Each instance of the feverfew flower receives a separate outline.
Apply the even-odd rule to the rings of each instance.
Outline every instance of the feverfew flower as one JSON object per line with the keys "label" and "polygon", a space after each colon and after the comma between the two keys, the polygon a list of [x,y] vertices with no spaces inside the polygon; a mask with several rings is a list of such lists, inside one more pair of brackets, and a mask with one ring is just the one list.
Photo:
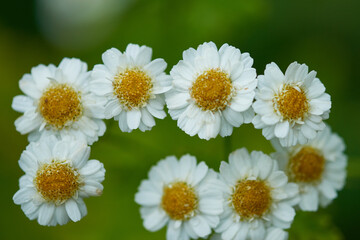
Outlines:
{"label": "feverfew flower", "polygon": [[15,121],[16,128],[21,134],[25,134],[29,133],[29,141],[36,141],[42,136],[54,135],[62,137],[69,135],[77,138],[86,140],[88,144],[91,144],[104,134],[106,127],[103,121],[99,119],[102,115],[101,103],[89,90],[90,72],[87,71],[87,64],[77,59],[64,58],[61,62],[58,67],[51,64],[47,66],[43,65],[39,65],[31,69],[31,74],[25,74],[19,82],[20,89],[26,94],[14,97],[12,104],[13,109],[24,114]]}
{"label": "feverfew flower", "polygon": [[166,62],[162,59],[156,59],[151,62],[152,53],[152,49],[146,46],[141,46],[133,44],[129,44],[123,54],[117,48],[112,48],[106,51],[102,56],[103,64],[96,65],[93,70],[92,75],[93,80],[92,85],[92,90],[105,101],[105,119],[113,118],[118,121],[120,129],[124,132],[129,132],[138,128],[142,131],[150,130],[155,124],[154,117],[162,119],[165,118],[166,114],[163,109],[165,103],[162,95],[171,88],[171,78],[163,72],[167,66]]}
{"label": "feverfew flower", "polygon": [[221,191],[219,189],[221,185],[217,178],[217,174],[208,168],[204,162],[196,163],[196,158],[189,155],[185,155],[179,160],[172,156],[160,161],[156,166],[152,167],[149,173],[149,179],[142,181],[138,192],[135,196],[135,201],[142,206],[140,210],[144,223],[144,227],[150,231],[157,231],[165,225],[167,225],[167,231],[166,238],[169,240],[182,240],[204,238],[210,234],[212,228],[216,227],[219,222],[219,214],[223,212]]}
{"label": "feverfew flower", "polygon": [[169,113],[174,120],[178,120],[178,126],[184,131],[191,136],[197,135],[202,139],[206,139],[215,138],[219,133],[222,137],[231,135],[234,127],[238,127],[242,124],[251,122],[254,114],[251,107],[255,94],[255,89],[257,84],[256,75],[256,70],[252,68],[253,60],[248,53],[241,53],[239,49],[225,44],[218,50],[214,43],[210,42],[200,45],[196,50],[191,48],[183,52],[183,60],[173,67],[170,73],[173,79],[173,88],[166,95],[166,101]]}
{"label": "feverfew flower", "polygon": [[330,96],[325,91],[325,87],[316,76],[316,72],[312,71],[308,74],[308,67],[304,64],[301,65],[294,61],[287,69],[284,75],[275,63],[267,64],[264,75],[258,76],[259,83],[255,98],[256,100],[252,107],[257,115],[253,120],[255,128],[264,130],[262,132],[266,139],[278,138],[282,146],[293,146],[299,143],[304,144],[310,139],[314,139],[318,131],[322,130],[326,127],[322,120],[328,118],[329,113],[331,106]]}
{"label": "feverfew flower", "polygon": [[279,170],[277,162],[261,152],[253,151],[250,155],[244,147],[230,154],[229,159],[229,163],[221,162],[220,171],[220,178],[224,185],[223,189],[224,193],[224,212],[220,218],[220,223],[215,231],[221,234],[221,238],[225,240],[238,239],[247,239],[251,240],[260,239],[275,239],[270,236],[278,236],[278,239],[286,239],[287,235],[282,230],[290,227],[295,215],[295,211],[292,206],[298,202],[298,186],[293,183],[288,183],[288,179],[284,172]]}
{"label": "feverfew flower", "polygon": [[324,130],[317,135],[316,138],[303,145],[298,145],[294,147],[285,148],[280,146],[277,141],[272,142],[277,151],[272,156],[279,161],[279,166],[289,175],[289,180],[298,184],[300,192],[300,201],[299,206],[301,210],[308,211],[317,211],[319,204],[323,207],[327,206],[333,199],[337,197],[337,192],[343,188],[345,182],[346,174],[347,158],[344,153],[345,145],[343,141],[337,134],[331,133],[331,129],[327,126]]}
{"label": "feverfew flower", "polygon": [[[282,229],[278,228],[271,227],[267,229],[266,234],[266,238],[263,240],[287,240],[288,238],[288,233]],[[211,237],[211,240],[221,240],[223,239],[221,235],[222,234],[216,233]],[[245,238],[241,238],[244,240],[246,240]],[[239,240],[241,240],[242,239],[240,238]]]}
{"label": "feverfew flower", "polygon": [[25,173],[20,179],[19,183],[20,188],[13,197],[15,204],[21,205],[22,210],[30,220],[36,219],[40,225],[54,226],[66,224],[70,220],[77,222],[88,213],[83,198],[91,196],[98,196],[102,194],[103,187],[101,183],[104,179],[105,170],[102,163],[96,160],[89,160],[90,149],[85,142],[72,139],[66,137],[59,141],[54,137],[45,137],[37,142],[31,142],[23,152],[19,161],[19,165]]}

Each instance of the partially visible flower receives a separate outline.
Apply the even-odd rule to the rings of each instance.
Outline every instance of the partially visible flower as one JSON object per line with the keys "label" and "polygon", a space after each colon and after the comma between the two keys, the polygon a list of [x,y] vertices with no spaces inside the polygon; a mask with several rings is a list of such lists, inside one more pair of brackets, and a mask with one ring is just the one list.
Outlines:
{"label": "partially visible flower", "polygon": [[145,228],[150,231],[157,231],[167,224],[167,231],[166,238],[169,240],[182,240],[204,238],[210,234],[212,228],[216,227],[219,222],[219,215],[223,212],[221,191],[219,189],[221,185],[217,178],[217,174],[213,170],[209,169],[204,162],[196,163],[196,158],[189,155],[185,155],[179,160],[171,156],[161,161],[149,171],[149,179],[142,181],[138,191],[135,196],[135,201],[142,206],[140,210],[143,219]]}
{"label": "partially visible flower", "polygon": [[316,72],[312,70],[309,74],[307,65],[294,62],[287,69],[284,75],[275,63],[267,64],[264,75],[258,76],[259,83],[255,98],[256,100],[253,105],[256,115],[253,121],[255,128],[259,129],[263,129],[262,132],[266,139],[278,138],[282,146],[293,146],[297,144],[305,144],[309,139],[314,139],[317,133],[326,127],[322,120],[328,118],[331,105],[330,95],[325,92],[325,87],[316,76]]}
{"label": "partially visible flower", "polygon": [[298,202],[298,186],[293,183],[288,183],[288,179],[284,172],[279,170],[277,162],[261,152],[253,151],[250,155],[244,147],[230,154],[229,159],[229,163],[221,162],[220,171],[220,178],[224,185],[223,189],[224,193],[224,212],[220,218],[220,223],[215,231],[221,234],[221,238],[225,240],[246,239],[252,240],[259,239],[275,239],[271,237],[277,235],[279,239],[286,239],[286,235],[282,230],[290,227],[295,215],[295,211],[292,206]]}
{"label": "partially visible flower", "polygon": [[162,59],[156,59],[151,61],[152,53],[152,49],[146,46],[141,46],[133,44],[129,44],[123,54],[117,48],[112,48],[103,53],[102,58],[104,64],[99,64],[95,66],[92,72],[92,84],[91,88],[105,103],[105,119],[113,118],[118,121],[119,127],[123,132],[130,132],[135,129],[139,129],[142,131],[150,130],[155,124],[154,117],[161,119],[165,118],[166,114],[163,109],[165,102],[163,98],[163,93],[167,92],[171,87],[171,77],[165,74],[165,70],[167,66],[166,62]]}
{"label": "partially visible flower", "polygon": [[344,153],[345,145],[343,141],[337,134],[331,133],[331,129],[327,126],[324,130],[317,135],[316,138],[303,145],[298,145],[294,147],[285,148],[281,146],[275,141],[272,142],[277,151],[271,155],[279,161],[280,168],[286,172],[290,181],[298,184],[300,192],[300,199],[299,206],[301,210],[308,211],[317,211],[320,204],[323,207],[327,206],[333,199],[337,197],[337,192],[343,188],[345,182],[346,174],[347,158]]}
{"label": "partially visible flower", "polygon": [[25,174],[20,179],[19,183],[20,188],[13,197],[15,204],[21,205],[22,210],[30,220],[36,219],[40,225],[54,226],[66,224],[69,220],[78,221],[87,214],[87,209],[83,199],[90,196],[98,196],[102,194],[103,187],[101,183],[104,180],[105,170],[102,163],[97,160],[88,160],[90,152],[90,148],[85,142],[71,139],[69,137],[59,140],[53,137],[43,138],[37,142],[31,142],[23,152],[18,163]]}
{"label": "partially visible flower", "polygon": [[87,141],[88,145],[98,140],[98,137],[103,135],[106,129],[105,123],[101,120],[103,111],[98,98],[89,91],[90,72],[87,71],[87,64],[77,59],[64,58],[61,62],[58,67],[51,64],[47,66],[43,65],[39,65],[31,69],[31,74],[25,74],[19,82],[20,89],[26,94],[14,97],[12,104],[13,109],[24,114],[15,121],[16,128],[21,134],[25,134],[29,133],[29,141],[37,141],[43,135],[55,135],[61,137],[69,135]]}
{"label": "partially visible flower", "polygon": [[255,94],[255,89],[257,84],[256,75],[256,70],[252,68],[253,60],[248,53],[241,53],[240,50],[227,44],[222,45],[219,51],[213,42],[201,44],[196,50],[191,48],[183,52],[183,60],[173,67],[170,73],[173,79],[173,88],[166,95],[166,101],[169,113],[174,120],[178,120],[178,126],[184,131],[191,136],[197,135],[202,139],[208,140],[216,137],[219,133],[222,137],[231,135],[234,127],[238,127],[244,123],[250,123],[254,115],[251,107]]}
{"label": "partially visible flower", "polygon": [[[272,227],[268,228],[266,234],[266,238],[263,240],[287,240],[288,238],[288,233],[280,228],[277,228]],[[211,238],[211,240],[223,240],[223,239],[219,233],[215,233]],[[246,238],[242,238],[244,239],[246,240]]]}

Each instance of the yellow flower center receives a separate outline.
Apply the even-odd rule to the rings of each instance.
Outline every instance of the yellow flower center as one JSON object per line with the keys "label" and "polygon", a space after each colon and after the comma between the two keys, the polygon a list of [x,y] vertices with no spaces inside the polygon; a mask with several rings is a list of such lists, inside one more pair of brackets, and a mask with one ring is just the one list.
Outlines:
{"label": "yellow flower center", "polygon": [[71,122],[75,122],[82,114],[82,110],[81,99],[80,94],[71,87],[66,84],[58,84],[58,85],[48,88],[43,94],[39,101],[39,110],[41,114],[47,123],[52,126],[60,130]]}
{"label": "yellow flower center", "polygon": [[235,187],[234,192],[231,197],[232,205],[237,213],[244,219],[259,218],[265,214],[269,208],[271,202],[271,198],[270,189],[264,181],[258,180],[247,180],[243,181],[239,181]]}
{"label": "yellow flower center", "polygon": [[188,185],[184,182],[177,182],[164,187],[161,206],[170,217],[171,219],[178,220],[184,220],[189,218],[197,207],[198,203],[198,200],[193,188]]}
{"label": "yellow flower center", "polygon": [[207,111],[205,110],[213,111],[224,110],[229,104],[231,100],[232,96],[233,88],[232,83],[227,73],[224,72],[219,69],[211,69],[198,76],[190,89],[190,96],[194,99],[196,103],[202,110]]}
{"label": "yellow flower center", "polygon": [[305,116],[309,109],[309,104],[305,94],[302,89],[298,89],[288,85],[286,85],[282,90],[273,100],[274,108],[282,115],[283,119],[288,120],[303,120]]}
{"label": "yellow flower center", "polygon": [[60,161],[54,160],[49,164],[43,164],[38,170],[34,179],[34,183],[38,191],[46,201],[53,202],[56,204],[60,204],[72,197],[78,190],[80,186],[79,175],[78,171],[72,167],[67,163]]}
{"label": "yellow flower center", "polygon": [[147,103],[150,98],[151,90],[153,86],[151,79],[146,73],[142,71],[137,68],[131,68],[133,69],[128,69],[123,72],[118,73],[115,77],[113,83],[114,93],[117,97],[122,105],[126,107],[129,111],[134,108],[138,108],[143,106]]}
{"label": "yellow flower center", "polygon": [[324,170],[325,164],[325,160],[323,156],[315,149],[307,146],[308,147],[303,147],[300,151],[290,158],[288,165],[289,176],[293,181],[298,182],[304,182],[309,183],[318,181],[321,177]]}

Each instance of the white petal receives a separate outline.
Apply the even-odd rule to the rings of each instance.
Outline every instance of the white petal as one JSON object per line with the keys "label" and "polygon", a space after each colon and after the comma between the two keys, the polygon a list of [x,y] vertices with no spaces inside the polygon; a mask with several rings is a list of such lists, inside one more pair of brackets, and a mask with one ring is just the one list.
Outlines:
{"label": "white petal", "polygon": [[204,163],[206,162],[201,162],[197,165],[194,175],[195,175],[195,179],[193,180],[193,184],[196,185],[201,181],[203,180],[208,171],[208,166]]}
{"label": "white petal", "polygon": [[139,191],[135,196],[135,202],[141,205],[148,206],[154,206],[159,205],[159,204],[161,201],[161,195],[156,192],[143,191]]}
{"label": "white petal", "polygon": [[[264,72],[265,80],[273,90],[277,90],[280,85],[281,85],[283,81],[285,76],[284,75],[278,66],[273,62],[271,63],[266,65],[266,68]],[[260,85],[260,80],[259,83]]]}
{"label": "white petal", "polygon": [[233,239],[236,234],[240,228],[240,224],[238,223],[233,223],[230,227],[223,232],[221,236],[223,237],[221,238],[225,240],[229,240]]}
{"label": "white petal", "polygon": [[176,93],[170,94],[170,93],[166,95],[166,103],[169,109],[180,109],[189,105],[188,101],[190,98],[190,97],[189,93],[185,92],[183,93]]}
{"label": "white petal", "polygon": [[69,218],[64,205],[61,205],[56,207],[54,216],[56,220],[59,224],[59,225],[63,225],[67,223],[69,220]]}
{"label": "white petal", "polygon": [[75,222],[79,221],[81,218],[81,214],[79,208],[77,204],[73,199],[70,199],[66,201],[65,206],[66,211],[70,219]]}
{"label": "white petal", "polygon": [[246,222],[243,222],[240,226],[240,228],[235,236],[235,239],[240,240],[246,240],[249,232],[251,228],[250,224],[246,224]]}
{"label": "white petal", "polygon": [[160,74],[165,71],[165,70],[167,66],[166,62],[162,59],[155,59],[144,67],[145,70],[147,71],[154,77]]}
{"label": "white petal", "polygon": [[130,129],[137,129],[139,127],[141,118],[141,111],[139,110],[132,110],[127,112],[127,123]]}
{"label": "white petal", "polygon": [[155,121],[153,117],[148,111],[146,108],[142,108],[141,111],[141,120],[146,126],[151,127],[155,126]]}
{"label": "white petal", "polygon": [[271,186],[275,188],[283,186],[287,183],[288,179],[284,172],[280,171],[276,171],[272,173],[268,179],[269,182]]}
{"label": "white petal", "polygon": [[147,109],[153,116],[157,118],[162,119],[166,117],[166,113],[162,110],[159,110],[155,108],[152,104],[147,104],[146,109],[147,107]]}
{"label": "white petal", "polygon": [[222,113],[226,120],[232,125],[236,127],[239,127],[244,121],[244,119],[241,113],[235,111],[228,107],[222,112]]}
{"label": "white petal", "polygon": [[118,123],[119,127],[121,130],[121,131],[126,132],[130,132],[133,130],[129,128],[127,122],[127,112],[123,111],[122,111],[119,116]]}
{"label": "white petal", "polygon": [[165,225],[168,220],[168,217],[165,212],[158,209],[155,209],[153,212],[146,216],[143,223],[145,228],[150,231],[156,231],[160,229]]}
{"label": "white petal", "polygon": [[32,68],[31,70],[31,74],[33,78],[34,81],[39,89],[39,90],[43,90],[47,87],[50,82],[49,78],[50,78],[54,77],[52,71],[55,66],[53,65],[46,66],[41,64],[37,66]]}
{"label": "white petal", "polygon": [[99,96],[107,95],[109,94],[113,94],[114,92],[114,88],[111,81],[105,80],[93,80],[91,83],[90,87],[92,92]]}
{"label": "white petal", "polygon": [[283,230],[279,228],[270,228],[268,231],[267,235],[265,239],[266,240],[286,240],[288,237],[288,233]]}
{"label": "white petal", "polygon": [[317,133],[314,129],[310,127],[306,124],[305,124],[301,126],[301,131],[304,135],[305,137],[309,139],[313,139],[315,138]]}
{"label": "white petal", "polygon": [[210,199],[211,198],[200,199],[199,204],[199,210],[203,213],[207,214],[208,215],[216,215],[214,216],[221,214],[223,211],[222,207],[223,203],[222,202],[222,198],[221,200],[220,197],[218,199],[214,198]]}
{"label": "white petal", "polygon": [[[167,228],[166,237],[167,240],[180,240],[180,236],[182,229],[182,228],[178,226],[174,226],[176,225],[176,221],[170,221]],[[182,238],[181,240],[183,240]]]}
{"label": "white petal", "polygon": [[185,155],[181,157],[179,161],[179,169],[178,167],[179,174],[178,176],[180,180],[187,181],[189,177],[193,175],[192,172],[196,170],[196,158],[192,156],[188,155]]}
{"label": "white petal", "polygon": [[67,141],[58,141],[53,148],[53,152],[52,150],[53,155],[56,159],[63,160],[67,159],[68,154],[69,146]]}
{"label": "white petal", "polygon": [[290,206],[289,205],[284,203],[279,203],[276,208],[273,209],[272,214],[278,218],[279,219],[285,222],[292,222],[294,218],[295,214],[295,210]]}
{"label": "white petal", "polygon": [[323,180],[319,185],[318,187],[321,192],[325,197],[329,199],[333,199],[336,198],[337,194],[334,188],[330,183],[329,181],[325,180]]}
{"label": "white petal", "polygon": [[241,112],[245,111],[251,106],[253,98],[255,94],[256,93],[252,93],[248,95],[250,96],[249,97],[245,96],[237,95],[239,96],[234,97],[229,107],[235,111]]}
{"label": "white petal", "polygon": [[265,228],[263,222],[261,221],[256,222],[258,223],[252,223],[252,226],[256,226],[252,228],[250,227],[249,235],[250,239],[255,240],[263,240],[265,238],[266,234]]}
{"label": "white petal", "polygon": [[100,79],[110,81],[113,79],[114,73],[111,73],[107,67],[105,65],[101,64],[96,64],[91,72],[91,76],[92,80],[98,80]]}
{"label": "white petal", "polygon": [[49,224],[54,214],[55,208],[56,207],[52,204],[50,204],[44,203],[44,205],[43,203],[39,209],[39,213],[38,222],[40,225],[44,225],[44,226]]}
{"label": "white petal", "polygon": [[87,143],[84,143],[78,142],[78,144],[74,144],[72,149],[69,154],[69,160],[70,158],[73,162],[75,168],[81,169],[85,164],[89,158],[90,154],[90,147],[85,144]]}
{"label": "white petal", "polygon": [[87,214],[87,209],[85,204],[82,198],[79,198],[76,200],[80,211],[82,217],[86,216]]}
{"label": "white petal", "polygon": [[304,211],[317,211],[318,207],[319,200],[318,193],[314,187],[308,187],[305,192],[304,191],[301,195],[301,199],[299,205],[300,209]]}
{"label": "white petal", "polygon": [[215,230],[217,232],[222,232],[230,227],[233,224],[232,213],[230,209],[230,214],[226,214],[224,213],[221,215],[222,217],[218,225]]}
{"label": "white petal", "polygon": [[233,130],[233,126],[226,121],[225,118],[222,117],[221,122],[220,136],[225,137],[230,136],[232,134]]}
{"label": "white petal", "polygon": [[33,174],[37,171],[38,165],[37,157],[33,154],[33,152],[29,150],[25,150],[21,155],[19,162],[20,168],[25,172],[29,174]]}
{"label": "white petal", "polygon": [[329,95],[325,93],[319,97],[315,99],[310,100],[309,105],[310,103],[310,113],[318,115],[320,115],[329,110],[330,110],[331,106],[331,104],[330,95]]}
{"label": "white petal", "polygon": [[275,131],[274,133],[276,137],[280,138],[284,138],[288,135],[289,131],[289,123],[288,121],[285,121],[277,123],[275,127]]}
{"label": "white petal", "polygon": [[315,78],[312,82],[310,87],[308,89],[306,93],[307,97],[307,98],[312,99],[319,97],[321,94],[325,92],[325,86],[321,83],[319,79]]}
{"label": "white petal", "polygon": [[[87,64],[76,58],[64,58],[60,63],[58,69],[61,70],[64,77],[67,82],[78,83],[82,80],[86,79],[90,76],[87,72]],[[83,79],[81,76],[84,74]],[[59,78],[56,75],[55,78]]]}
{"label": "white petal", "polygon": [[24,115],[20,117],[15,120],[15,124],[16,130],[22,134],[26,134],[38,128],[39,128],[42,123],[42,119],[41,118],[38,114],[33,111],[29,112],[28,110]]}
{"label": "white petal", "polygon": [[41,205],[36,204],[32,201],[29,202],[21,204],[21,208],[23,211],[27,216],[31,214],[34,214],[38,210]]}
{"label": "white petal", "polygon": [[261,117],[261,119],[264,123],[268,125],[272,125],[278,123],[280,120],[280,116],[276,115],[278,114],[270,113],[272,114],[267,114]]}
{"label": "white petal", "polygon": [[25,112],[30,109],[34,107],[34,104],[32,99],[27,96],[22,95],[18,95],[13,98],[12,107],[15,111],[22,112],[22,113]]}
{"label": "white petal", "polygon": [[111,48],[102,54],[102,59],[104,63],[112,73],[116,74],[117,72],[117,68],[119,65],[119,59],[122,54],[119,50],[115,48]]}
{"label": "white petal", "polygon": [[273,165],[274,161],[272,159],[265,157],[261,157],[258,162],[259,170],[259,178],[264,180],[267,179],[267,178],[273,169]]}
{"label": "white petal", "polygon": [[199,237],[203,238],[210,234],[211,233],[211,229],[210,227],[204,218],[199,215],[190,219],[189,222],[191,225],[194,231]]}
{"label": "white petal", "polygon": [[105,172],[104,167],[103,169],[103,164],[97,160],[89,160],[86,164],[85,166],[78,170],[81,175],[88,176],[94,174],[99,171]]}
{"label": "white petal", "polygon": [[137,54],[135,61],[136,65],[143,66],[151,61],[152,53],[152,48],[145,46],[141,46]]}
{"label": "white petal", "polygon": [[32,200],[35,194],[35,192],[33,188],[23,188],[19,190],[14,194],[13,199],[14,203],[19,205],[27,202]]}
{"label": "white petal", "polygon": [[38,99],[40,98],[42,94],[41,92],[36,85],[30,74],[25,74],[19,82],[19,86],[22,91],[23,92],[27,95],[32,98]]}

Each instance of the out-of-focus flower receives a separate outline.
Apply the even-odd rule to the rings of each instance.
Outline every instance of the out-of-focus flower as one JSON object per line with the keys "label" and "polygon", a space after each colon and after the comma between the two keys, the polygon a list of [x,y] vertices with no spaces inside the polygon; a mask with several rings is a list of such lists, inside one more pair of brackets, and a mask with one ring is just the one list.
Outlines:
{"label": "out-of-focus flower", "polygon": [[289,180],[298,184],[300,192],[300,201],[299,206],[301,210],[308,211],[317,211],[320,204],[323,207],[327,206],[333,199],[337,197],[337,192],[343,188],[345,182],[346,174],[347,158],[344,153],[345,145],[342,139],[336,134],[332,133],[330,127],[327,126],[324,130],[317,135],[316,138],[310,141],[306,144],[287,148],[282,147],[277,141],[271,141],[278,152],[272,154],[273,158],[278,159],[280,168],[288,174]]}
{"label": "out-of-focus flower", "polygon": [[88,49],[98,44],[108,38],[110,34],[114,32],[119,25],[119,23],[124,12],[128,9],[131,4],[135,2],[134,0],[50,0],[36,0],[36,14],[40,30],[47,39],[53,44],[61,48],[70,49],[77,51]]}

